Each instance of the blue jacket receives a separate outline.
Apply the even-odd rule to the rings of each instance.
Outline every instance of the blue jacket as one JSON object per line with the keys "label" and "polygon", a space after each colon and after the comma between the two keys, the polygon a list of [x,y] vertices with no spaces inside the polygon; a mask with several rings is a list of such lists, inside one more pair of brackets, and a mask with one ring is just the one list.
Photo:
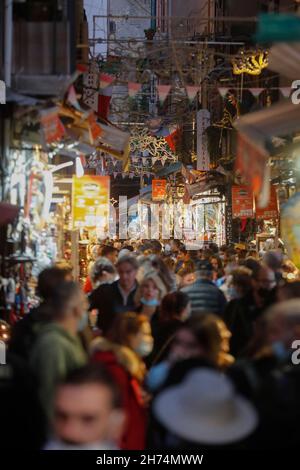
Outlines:
{"label": "blue jacket", "polygon": [[198,278],[194,283],[189,286],[182,288],[182,292],[186,293],[189,297],[191,302],[191,313],[193,314],[197,312],[216,313],[214,314],[222,315],[225,309],[227,301],[223,293],[212,281],[204,279]]}

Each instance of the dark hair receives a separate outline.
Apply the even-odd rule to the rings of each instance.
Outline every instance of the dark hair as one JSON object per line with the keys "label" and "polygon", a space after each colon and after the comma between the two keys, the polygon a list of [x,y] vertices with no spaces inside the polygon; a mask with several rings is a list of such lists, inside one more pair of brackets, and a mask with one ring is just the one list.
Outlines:
{"label": "dark hair", "polygon": [[101,385],[108,388],[111,392],[112,396],[112,404],[113,408],[122,408],[122,403],[120,390],[117,384],[109,372],[104,365],[98,364],[90,364],[73,370],[68,374],[66,378],[59,383],[59,386],[80,386],[88,384],[94,384]]}
{"label": "dark hair", "polygon": [[116,266],[118,269],[122,264],[127,263],[131,265],[133,269],[137,270],[139,266],[137,261],[135,257],[131,255],[124,255],[117,261]]}
{"label": "dark hair", "polygon": [[125,312],[127,313],[118,314],[115,319],[112,326],[107,335],[108,339],[114,343],[120,344],[125,346],[129,346],[130,336],[138,334],[140,330],[143,323],[148,322],[148,318],[142,315],[140,315],[134,312]]}
{"label": "dark hair", "polygon": [[62,281],[53,291],[53,295],[48,299],[47,303],[47,307],[49,310],[50,318],[53,320],[63,319],[71,302],[74,298],[80,294],[81,290],[79,284],[73,281]]}
{"label": "dark hair", "polygon": [[56,288],[63,282],[64,282],[66,277],[69,273],[69,271],[63,268],[58,267],[50,267],[45,269],[40,273],[38,277],[37,288],[37,292],[39,296],[46,300],[53,297]]}
{"label": "dark hair", "polygon": [[108,259],[101,257],[95,261],[90,273],[91,279],[94,283],[106,272],[110,274],[115,274],[116,270],[114,266]]}
{"label": "dark hair", "polygon": [[221,318],[214,314],[208,313],[197,312],[193,313],[193,317],[186,322],[184,327],[189,329],[193,334],[199,344],[205,351],[210,359],[215,363],[220,349],[221,343],[221,339],[220,332],[218,326],[218,322],[223,321]]}
{"label": "dark hair", "polygon": [[257,279],[257,278],[262,266],[260,262],[258,262],[255,258],[251,257],[249,257],[240,264],[243,266],[244,266],[252,271],[252,277],[253,279]]}
{"label": "dark hair", "polygon": [[101,249],[101,256],[105,257],[106,256],[113,253],[118,252],[118,249],[112,246],[108,245],[104,245]]}
{"label": "dark hair", "polygon": [[173,292],[166,295],[162,300],[159,313],[159,319],[164,322],[170,321],[179,316],[182,312],[187,306],[189,302],[189,298],[188,295],[180,291],[176,291],[178,292]]}

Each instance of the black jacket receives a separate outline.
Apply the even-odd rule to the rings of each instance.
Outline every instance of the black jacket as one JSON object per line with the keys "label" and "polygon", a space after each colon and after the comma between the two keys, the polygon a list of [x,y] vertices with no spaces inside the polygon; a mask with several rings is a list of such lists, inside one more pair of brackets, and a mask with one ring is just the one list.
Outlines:
{"label": "black jacket", "polygon": [[198,278],[194,283],[189,286],[185,287],[180,290],[189,296],[191,302],[191,306],[192,314],[198,312],[210,313],[214,313],[219,315],[223,314],[226,304],[226,299],[223,293],[212,281],[204,279]]}
{"label": "black jacket", "polygon": [[98,309],[98,316],[97,325],[102,331],[105,334],[113,324],[117,314],[135,310],[134,298],[137,287],[129,294],[126,305],[124,302],[119,287],[119,281],[116,281],[111,284],[105,284],[101,285],[92,292],[89,297],[90,306],[90,310],[94,309]]}

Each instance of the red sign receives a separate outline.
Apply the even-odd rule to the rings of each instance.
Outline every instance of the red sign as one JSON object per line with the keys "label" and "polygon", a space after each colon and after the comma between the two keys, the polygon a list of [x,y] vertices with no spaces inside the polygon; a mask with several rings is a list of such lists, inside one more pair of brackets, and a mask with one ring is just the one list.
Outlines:
{"label": "red sign", "polygon": [[152,182],[152,200],[155,201],[163,201],[166,195],[166,180],[160,179],[153,179]]}
{"label": "red sign", "polygon": [[268,206],[264,208],[263,209],[258,207],[257,202],[256,205],[256,217],[258,220],[277,219],[278,217],[278,205],[277,194],[275,186],[271,186],[270,191],[270,197]]}
{"label": "red sign", "polygon": [[248,186],[232,186],[232,214],[233,218],[254,218],[254,205],[253,194],[252,189]]}

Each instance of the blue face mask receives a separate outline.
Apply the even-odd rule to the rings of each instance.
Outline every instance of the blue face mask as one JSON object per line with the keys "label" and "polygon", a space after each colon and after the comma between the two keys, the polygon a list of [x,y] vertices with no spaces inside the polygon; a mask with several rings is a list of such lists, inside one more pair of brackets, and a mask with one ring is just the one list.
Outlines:
{"label": "blue face mask", "polygon": [[141,303],[146,306],[153,307],[157,307],[159,304],[159,300],[154,298],[155,299],[146,300],[148,299],[142,298],[141,299]]}
{"label": "blue face mask", "polygon": [[154,392],[155,391],[164,383],[168,375],[170,368],[170,366],[168,362],[164,361],[151,368],[149,372],[146,380],[146,384],[150,391]]}
{"label": "blue face mask", "polygon": [[277,341],[272,344],[272,349],[275,356],[278,360],[283,361],[284,361],[289,358],[290,353],[286,348],[282,341]]}
{"label": "blue face mask", "polygon": [[86,327],[88,325],[89,319],[87,312],[84,312],[84,313],[80,319],[78,323],[78,324],[77,328],[78,332],[82,332]]}

